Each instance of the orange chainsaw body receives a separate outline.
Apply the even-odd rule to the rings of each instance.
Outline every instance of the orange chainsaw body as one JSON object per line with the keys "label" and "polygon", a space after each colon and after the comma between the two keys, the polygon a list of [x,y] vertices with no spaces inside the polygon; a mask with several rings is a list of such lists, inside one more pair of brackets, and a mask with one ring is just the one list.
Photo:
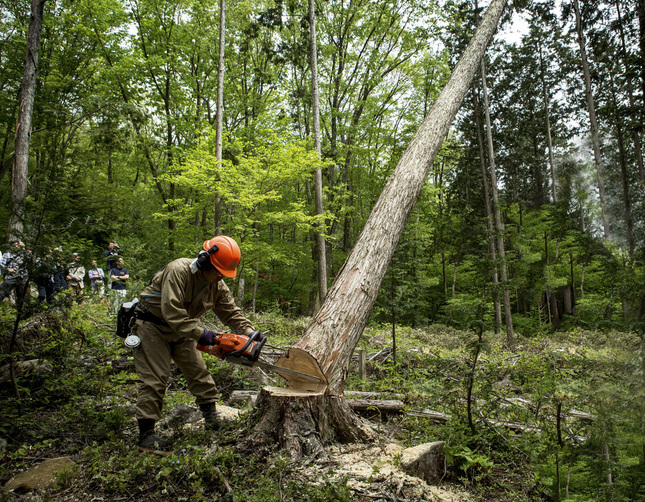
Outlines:
{"label": "orange chainsaw body", "polygon": [[213,345],[197,345],[197,349],[222,359],[231,356],[242,358],[247,360],[251,363],[255,362],[259,358],[260,352],[266,339],[257,342],[253,337],[237,334],[227,333],[223,333],[217,335],[213,340]]}

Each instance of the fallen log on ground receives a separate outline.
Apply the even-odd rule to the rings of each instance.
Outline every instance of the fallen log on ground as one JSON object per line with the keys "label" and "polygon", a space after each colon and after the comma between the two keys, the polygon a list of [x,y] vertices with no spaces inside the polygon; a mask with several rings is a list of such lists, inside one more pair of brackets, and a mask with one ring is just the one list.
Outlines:
{"label": "fallen log on ground", "polygon": [[397,400],[358,399],[345,399],[351,409],[357,412],[372,412],[377,411],[381,414],[395,414],[403,412],[405,406],[403,401]]}

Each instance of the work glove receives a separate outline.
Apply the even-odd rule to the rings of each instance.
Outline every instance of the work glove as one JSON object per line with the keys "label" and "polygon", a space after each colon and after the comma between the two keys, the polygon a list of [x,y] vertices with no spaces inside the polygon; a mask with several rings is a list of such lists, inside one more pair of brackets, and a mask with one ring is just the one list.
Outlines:
{"label": "work glove", "polygon": [[265,336],[259,331],[252,331],[254,332],[250,333],[249,338],[251,338],[255,336],[258,336],[255,339],[256,342],[260,342],[264,340],[265,338]]}
{"label": "work glove", "polygon": [[214,344],[214,340],[217,335],[215,332],[205,329],[203,333],[199,339],[198,341],[198,345],[209,346]]}

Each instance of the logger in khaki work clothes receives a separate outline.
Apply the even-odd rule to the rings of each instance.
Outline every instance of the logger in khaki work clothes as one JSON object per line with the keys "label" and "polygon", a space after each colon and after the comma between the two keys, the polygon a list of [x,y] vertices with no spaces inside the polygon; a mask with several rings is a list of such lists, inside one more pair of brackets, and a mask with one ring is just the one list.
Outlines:
{"label": "logger in khaki work clothes", "polygon": [[206,428],[216,429],[218,424],[215,405],[218,395],[216,387],[196,345],[211,345],[216,334],[203,328],[197,319],[211,308],[223,323],[239,333],[249,335],[255,331],[252,324],[235,304],[228,288],[223,281],[223,277],[234,278],[241,254],[237,243],[231,237],[217,236],[205,242],[197,259],[182,258],[172,261],[163,269],[155,274],[150,283],[141,293],[136,325],[136,332],[141,340],[140,349],[135,352],[135,366],[141,382],[136,409],[139,428],[139,448],[144,449],[167,449],[172,443],[159,437],[154,431],[155,422],[160,419],[164,395],[171,372],[170,363],[171,357],[185,376],[190,392],[194,395],[205,420]]}

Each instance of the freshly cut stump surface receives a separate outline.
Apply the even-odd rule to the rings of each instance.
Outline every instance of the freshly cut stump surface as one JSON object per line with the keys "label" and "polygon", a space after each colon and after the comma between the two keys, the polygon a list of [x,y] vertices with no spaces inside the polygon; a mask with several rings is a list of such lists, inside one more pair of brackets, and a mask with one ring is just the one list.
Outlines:
{"label": "freshly cut stump surface", "polygon": [[315,383],[297,376],[287,375],[282,375],[286,382],[289,388],[303,391],[320,393],[325,391],[327,387],[327,380],[318,363],[314,357],[303,349],[293,348],[288,349],[287,353],[279,358],[275,364],[278,366],[298,371],[310,375],[315,376],[321,379],[321,383]]}

